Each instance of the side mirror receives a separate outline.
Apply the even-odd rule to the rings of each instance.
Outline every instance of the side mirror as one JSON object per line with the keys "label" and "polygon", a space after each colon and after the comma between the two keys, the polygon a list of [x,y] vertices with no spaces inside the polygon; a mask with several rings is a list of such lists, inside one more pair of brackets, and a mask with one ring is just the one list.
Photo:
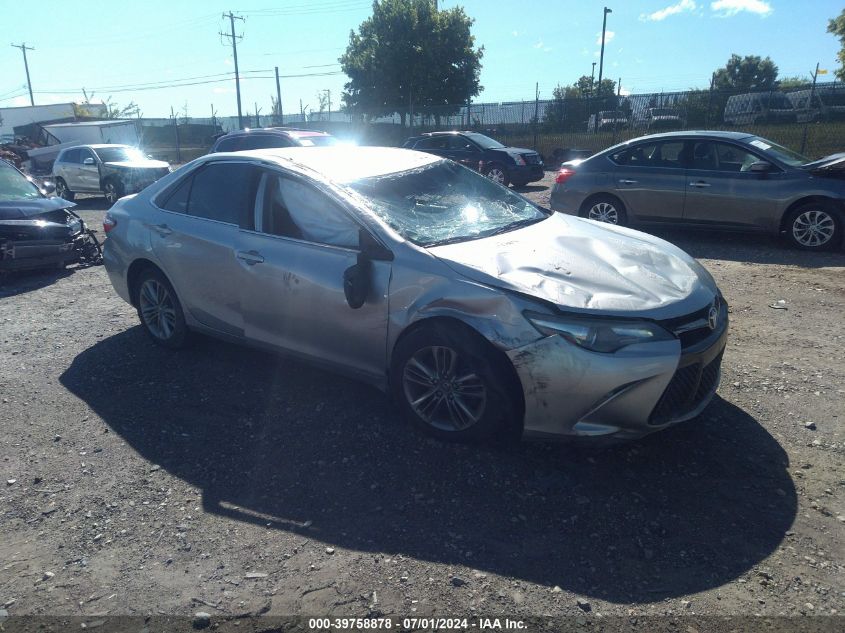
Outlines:
{"label": "side mirror", "polygon": [[363,306],[369,293],[371,284],[372,261],[363,253],[359,253],[357,263],[344,271],[343,280],[344,292],[347,303],[351,309],[357,309]]}
{"label": "side mirror", "polygon": [[756,161],[749,166],[749,171],[757,173],[767,173],[772,171],[773,165],[766,161]]}
{"label": "side mirror", "polygon": [[83,159],[83,165],[90,166],[90,165],[94,165],[95,163],[94,159],[90,157]]}

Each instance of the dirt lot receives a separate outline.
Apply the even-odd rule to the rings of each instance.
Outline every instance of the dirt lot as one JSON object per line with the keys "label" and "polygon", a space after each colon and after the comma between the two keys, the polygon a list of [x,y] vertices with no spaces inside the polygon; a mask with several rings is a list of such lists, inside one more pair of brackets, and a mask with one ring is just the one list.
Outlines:
{"label": "dirt lot", "polygon": [[[19,275],[0,286],[0,513],[0,607],[11,615],[189,615],[206,610],[215,622],[241,614],[507,616],[571,616],[588,625],[604,616],[711,614],[805,615],[838,629],[845,604],[845,253],[808,254],[786,249],[774,239],[676,232],[661,234],[700,258],[717,279],[732,308],[732,326],[719,396],[699,419],[635,443],[600,451],[529,443],[509,448],[447,445],[415,435],[381,393],[352,381],[263,353],[201,339],[189,350],[173,354],[149,344],[132,309],[116,297],[102,268]],[[79,204],[95,227],[103,215],[103,202],[91,199]],[[547,201],[547,186],[526,187],[527,196]]]}

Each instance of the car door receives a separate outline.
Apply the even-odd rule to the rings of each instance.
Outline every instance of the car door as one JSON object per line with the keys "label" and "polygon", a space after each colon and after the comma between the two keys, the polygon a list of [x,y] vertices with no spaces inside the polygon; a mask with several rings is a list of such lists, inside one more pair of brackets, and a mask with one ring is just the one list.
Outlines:
{"label": "car door", "polygon": [[235,254],[239,243],[239,225],[251,213],[259,170],[248,161],[227,160],[207,163],[194,171],[167,194],[157,217],[148,223],[153,250],[186,309],[199,323],[214,330],[236,337],[243,337],[244,326],[241,308],[241,288],[243,273]]}
{"label": "car door", "polygon": [[100,191],[100,179],[99,162],[98,158],[90,148],[82,147],[79,151],[80,162],[78,165],[78,174],[76,183],[76,187],[70,186],[72,190],[95,192]]}
{"label": "car door", "polygon": [[445,135],[437,135],[424,138],[418,142],[414,148],[415,150],[433,154],[445,158],[452,158],[453,153],[449,148],[449,136]]}
{"label": "car door", "polygon": [[478,146],[468,139],[460,135],[451,135],[447,137],[448,139],[447,148],[450,154],[449,158],[475,171],[478,171],[482,152]]}
{"label": "car door", "polygon": [[386,357],[386,341],[390,260],[372,261],[371,287],[364,305],[356,309],[348,306],[344,291],[344,272],[358,261],[360,227],[345,204],[314,183],[291,173],[269,169],[264,171],[259,185],[253,218],[242,228],[237,256],[243,272],[242,299],[246,336],[250,339],[307,357],[350,369],[356,373],[383,377]]}
{"label": "car door", "polygon": [[691,141],[690,160],[687,173],[687,192],[684,208],[684,221],[697,224],[768,228],[777,208],[778,192],[785,174],[775,166],[774,171],[763,174],[749,170],[751,164],[764,159],[738,144],[709,140]]}
{"label": "car door", "polygon": [[640,143],[610,156],[616,166],[614,170],[615,191],[624,204],[630,220],[646,222],[668,222],[682,220],[686,188],[684,160],[684,139],[672,139]]}
{"label": "car door", "polygon": [[80,148],[73,148],[67,150],[62,153],[60,161],[57,161],[54,171],[58,177],[63,178],[69,189],[74,191],[79,189],[79,168],[81,167]]}

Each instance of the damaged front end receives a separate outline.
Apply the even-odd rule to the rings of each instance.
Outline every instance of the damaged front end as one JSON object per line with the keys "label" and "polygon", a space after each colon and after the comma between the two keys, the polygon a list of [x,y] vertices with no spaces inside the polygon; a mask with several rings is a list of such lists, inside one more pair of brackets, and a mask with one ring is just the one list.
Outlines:
{"label": "damaged front end", "polygon": [[56,203],[52,209],[38,213],[30,209],[0,209],[0,272],[7,272],[52,267],[62,268],[69,264],[96,265],[102,263],[102,251],[94,232],[88,228],[82,218],[70,208]]}

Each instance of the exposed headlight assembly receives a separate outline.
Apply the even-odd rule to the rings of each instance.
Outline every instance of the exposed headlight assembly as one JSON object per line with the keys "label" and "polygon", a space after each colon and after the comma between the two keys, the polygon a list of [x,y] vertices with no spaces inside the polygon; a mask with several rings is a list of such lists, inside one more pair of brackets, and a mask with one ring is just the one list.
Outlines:
{"label": "exposed headlight assembly", "polygon": [[546,336],[557,335],[576,345],[594,352],[612,353],[624,347],[634,344],[658,341],[673,340],[675,336],[657,324],[646,321],[629,321],[584,317],[572,315],[566,316],[550,315],[525,311],[524,315],[537,330]]}

